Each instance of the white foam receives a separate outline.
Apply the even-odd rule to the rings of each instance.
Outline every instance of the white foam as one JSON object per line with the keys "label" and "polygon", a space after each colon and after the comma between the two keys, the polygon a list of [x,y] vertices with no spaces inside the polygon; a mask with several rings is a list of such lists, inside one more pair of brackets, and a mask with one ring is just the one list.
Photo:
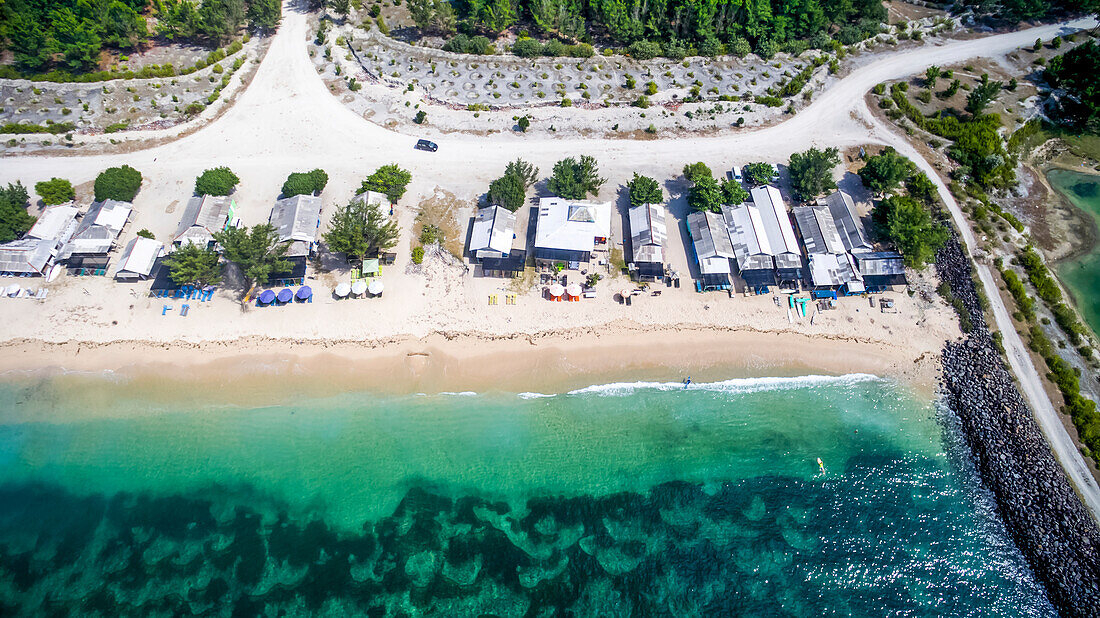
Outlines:
{"label": "white foam", "polygon": [[518,394],[518,397],[522,399],[554,398],[558,395],[552,394],[541,393],[535,392],[523,392]]}
{"label": "white foam", "polygon": [[880,380],[880,377],[869,374],[846,374],[839,376],[812,375],[806,376],[782,377],[741,378],[705,383],[692,382],[686,386],[681,382],[621,382],[589,386],[568,392],[569,395],[628,396],[642,390],[670,391],[679,390],[705,391],[735,394],[759,392],[763,391],[800,389],[823,385],[850,384]]}
{"label": "white foam", "polygon": [[458,396],[469,397],[476,396],[479,394],[473,391],[451,392],[440,392],[439,395],[444,396]]}

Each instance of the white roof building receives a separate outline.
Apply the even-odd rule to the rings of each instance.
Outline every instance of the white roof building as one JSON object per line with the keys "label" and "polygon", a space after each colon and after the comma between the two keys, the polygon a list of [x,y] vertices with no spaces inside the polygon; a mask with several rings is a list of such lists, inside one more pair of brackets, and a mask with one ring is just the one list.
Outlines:
{"label": "white roof building", "polygon": [[765,229],[763,218],[757,205],[752,202],[745,202],[734,206],[722,206],[722,213],[724,221],[738,267],[740,272],[751,271],[774,271],[775,265],[770,239]]}
{"label": "white roof building", "polygon": [[471,226],[470,252],[478,259],[508,257],[511,251],[515,234],[516,214],[500,206],[490,206],[476,210]]}
{"label": "white roof building", "polygon": [[321,220],[322,201],[320,197],[309,195],[299,195],[275,201],[268,222],[274,226],[281,242],[291,242],[285,256],[290,257],[308,256],[316,239]]}
{"label": "white roof building", "polygon": [[751,189],[752,200],[758,209],[764,233],[768,239],[769,252],[775,259],[776,267],[779,271],[801,269],[801,252],[784,202],[778,189],[771,184]]}
{"label": "white roof building", "polygon": [[664,209],[658,204],[648,204],[634,207],[628,210],[628,219],[630,227],[632,255],[633,262],[663,264],[663,246],[667,239],[667,230]]}
{"label": "white roof building", "polygon": [[145,279],[149,277],[156,262],[163,252],[163,245],[157,240],[141,237],[136,237],[127,244],[120,258],[120,266],[114,277],[121,280],[132,280]]}
{"label": "white roof building", "polygon": [[357,194],[353,199],[353,201],[360,201],[369,205],[388,206],[392,203],[384,193],[370,191]]}
{"label": "white roof building", "polygon": [[206,246],[214,242],[213,234],[225,230],[229,225],[235,209],[235,203],[227,196],[195,196],[189,199],[180,223],[173,238],[173,243],[180,245],[186,242],[202,246]]}
{"label": "white roof building", "polygon": [[540,198],[534,247],[536,259],[570,261],[588,261],[598,241],[603,242],[610,238],[612,202],[596,203],[581,201],[572,201],[557,197]]}
{"label": "white roof building", "polygon": [[847,249],[829,208],[823,204],[813,206],[797,207],[793,209],[793,214],[803,238],[808,257],[811,281],[815,287],[837,287],[847,284],[851,291],[863,290],[862,278],[855,260]]}
{"label": "white roof building", "polygon": [[93,255],[104,255],[109,253],[129,218],[133,208],[131,203],[111,200],[100,202],[94,202],[89,208],[88,212],[81,218],[71,239],[62,248],[58,258],[67,259],[74,254]]}
{"label": "white roof building", "polygon": [[23,239],[0,245],[0,273],[25,274],[45,274],[51,264],[75,232],[77,227],[77,209],[69,205],[54,205],[46,208],[31,229],[24,235]]}
{"label": "white roof building", "polygon": [[26,233],[25,238],[29,238],[41,240],[53,240],[60,246],[67,242],[76,231],[78,210],[74,206],[66,205],[47,206],[32,228]]}

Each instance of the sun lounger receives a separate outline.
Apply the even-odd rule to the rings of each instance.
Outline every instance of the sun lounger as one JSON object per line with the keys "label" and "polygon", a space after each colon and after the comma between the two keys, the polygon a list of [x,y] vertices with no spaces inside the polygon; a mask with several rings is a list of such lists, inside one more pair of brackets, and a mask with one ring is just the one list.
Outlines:
{"label": "sun lounger", "polygon": [[167,311],[171,310],[172,308],[171,306],[167,305],[163,305],[162,310],[162,316],[166,315]]}
{"label": "sun lounger", "polygon": [[183,304],[180,311],[180,316],[185,318],[188,313],[190,308],[188,304]]}

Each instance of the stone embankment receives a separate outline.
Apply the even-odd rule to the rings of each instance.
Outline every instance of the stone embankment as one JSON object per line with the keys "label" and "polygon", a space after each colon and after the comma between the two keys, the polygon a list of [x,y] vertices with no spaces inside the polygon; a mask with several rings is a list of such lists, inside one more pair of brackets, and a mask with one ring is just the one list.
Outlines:
{"label": "stone embankment", "polygon": [[969,261],[954,234],[937,255],[936,268],[941,280],[948,283],[955,297],[962,301],[974,327],[961,342],[947,344],[944,349],[942,387],[950,405],[959,416],[983,482],[993,492],[1001,518],[1046,591],[1050,600],[1062,616],[1100,616],[1100,530],[1074,491],[1042,435],[996,347],[986,324]]}

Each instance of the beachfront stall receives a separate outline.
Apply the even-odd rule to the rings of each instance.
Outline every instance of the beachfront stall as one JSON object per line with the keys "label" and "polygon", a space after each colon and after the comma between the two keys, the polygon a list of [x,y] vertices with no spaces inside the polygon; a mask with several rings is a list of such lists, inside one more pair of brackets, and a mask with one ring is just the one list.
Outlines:
{"label": "beachfront stall", "polygon": [[147,279],[151,274],[158,258],[163,254],[163,245],[156,240],[139,236],[131,240],[124,249],[119,262],[119,268],[115,275],[116,279],[120,281],[134,281]]}
{"label": "beachfront stall", "polygon": [[105,275],[109,264],[109,255],[128,220],[132,211],[132,205],[128,202],[107,200],[91,204],[87,212],[80,219],[73,235],[62,247],[58,256],[58,261],[66,261],[70,275]]}
{"label": "beachfront stall", "polygon": [[638,280],[647,281],[659,280],[665,273],[663,246],[667,238],[667,229],[665,221],[665,210],[663,206],[655,204],[648,204],[631,208],[628,212],[628,221],[630,229],[631,247],[631,260],[628,265],[628,269]]}
{"label": "beachfront stall", "polygon": [[612,202],[597,203],[567,200],[557,197],[540,198],[534,247],[535,264],[542,267],[578,269],[588,268],[594,257],[606,264],[606,246],[610,235]]}
{"label": "beachfront stall", "polygon": [[697,211],[688,215],[687,224],[700,274],[696,284],[697,291],[729,290],[731,286],[730,276],[732,272],[731,261],[735,256],[734,250],[721,215],[707,211]]}
{"label": "beachfront stall", "polygon": [[78,211],[73,205],[57,205],[46,208],[31,229],[19,240],[0,245],[0,274],[19,276],[39,276],[47,274],[60,253],[62,248],[71,238],[76,231]]}
{"label": "beachfront stall", "polygon": [[515,236],[516,215],[506,209],[499,206],[490,206],[477,210],[471,222],[469,253],[478,262],[488,259],[498,259],[510,257]]}
{"label": "beachfront stall", "polygon": [[227,196],[195,196],[190,198],[172,241],[173,245],[178,247],[185,243],[195,244],[204,247],[213,247],[215,243],[213,234],[226,229],[232,224],[236,209],[236,203]]}

